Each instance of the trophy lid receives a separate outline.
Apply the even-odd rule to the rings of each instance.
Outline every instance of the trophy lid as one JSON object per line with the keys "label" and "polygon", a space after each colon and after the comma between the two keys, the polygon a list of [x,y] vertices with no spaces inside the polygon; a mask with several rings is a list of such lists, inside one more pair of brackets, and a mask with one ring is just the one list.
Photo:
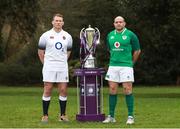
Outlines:
{"label": "trophy lid", "polygon": [[96,30],[92,28],[90,24],[87,29],[84,30],[89,31],[94,31]]}

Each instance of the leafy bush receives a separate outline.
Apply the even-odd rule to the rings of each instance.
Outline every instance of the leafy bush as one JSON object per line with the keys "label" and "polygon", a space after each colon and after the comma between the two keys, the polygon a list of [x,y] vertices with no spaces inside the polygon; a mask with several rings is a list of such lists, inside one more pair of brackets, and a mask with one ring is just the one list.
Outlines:
{"label": "leafy bush", "polygon": [[41,66],[38,64],[34,64],[30,66],[26,67],[20,64],[6,64],[1,63],[0,66],[0,82],[1,84],[14,85],[24,84],[41,83],[39,82],[43,79],[41,79]]}

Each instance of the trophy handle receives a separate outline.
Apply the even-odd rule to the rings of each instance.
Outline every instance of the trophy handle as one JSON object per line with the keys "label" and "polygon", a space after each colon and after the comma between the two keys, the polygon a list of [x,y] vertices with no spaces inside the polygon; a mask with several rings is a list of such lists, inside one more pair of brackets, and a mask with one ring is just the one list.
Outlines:
{"label": "trophy handle", "polygon": [[85,28],[82,28],[80,32],[80,40],[82,37],[83,32],[84,33]]}
{"label": "trophy handle", "polygon": [[[82,49],[83,49],[85,43],[83,42],[85,42],[84,39],[84,35],[85,31],[84,33],[85,28],[82,28],[80,32],[80,41],[81,39],[80,44],[80,58],[81,66],[85,65],[84,64],[83,57],[81,56],[84,56],[84,53],[82,53]],[[84,50],[85,52],[87,51],[85,50]]]}
{"label": "trophy handle", "polygon": [[96,32],[98,36],[98,38],[96,42],[96,44],[100,44],[100,32],[98,28],[96,26],[95,28]]}

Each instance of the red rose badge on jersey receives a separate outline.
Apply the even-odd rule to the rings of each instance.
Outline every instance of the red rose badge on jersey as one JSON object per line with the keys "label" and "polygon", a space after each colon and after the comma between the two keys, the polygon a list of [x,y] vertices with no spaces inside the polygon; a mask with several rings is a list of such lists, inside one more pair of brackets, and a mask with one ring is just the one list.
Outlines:
{"label": "red rose badge on jersey", "polygon": [[54,39],[54,36],[50,36],[50,39]]}
{"label": "red rose badge on jersey", "polygon": [[63,36],[63,40],[67,39],[65,38],[67,37]]}

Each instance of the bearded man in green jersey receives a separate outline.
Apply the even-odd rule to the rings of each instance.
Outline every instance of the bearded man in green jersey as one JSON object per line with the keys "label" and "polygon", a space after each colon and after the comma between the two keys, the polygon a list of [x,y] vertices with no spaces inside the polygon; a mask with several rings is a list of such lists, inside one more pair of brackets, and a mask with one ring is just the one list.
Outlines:
{"label": "bearded man in green jersey", "polygon": [[109,86],[109,114],[107,118],[103,121],[103,123],[116,122],[114,115],[114,113],[117,101],[117,92],[118,86],[121,82],[122,84],[128,110],[128,118],[126,124],[133,124],[134,122],[133,107],[134,109],[134,98],[132,92],[132,84],[134,81],[133,65],[134,65],[138,58],[141,52],[138,38],[137,37],[134,33],[125,27],[126,23],[123,17],[119,16],[117,16],[114,20],[114,24],[115,30],[112,31],[108,34],[107,39],[107,44],[110,54],[110,61],[108,70],[105,79],[108,80]]}

